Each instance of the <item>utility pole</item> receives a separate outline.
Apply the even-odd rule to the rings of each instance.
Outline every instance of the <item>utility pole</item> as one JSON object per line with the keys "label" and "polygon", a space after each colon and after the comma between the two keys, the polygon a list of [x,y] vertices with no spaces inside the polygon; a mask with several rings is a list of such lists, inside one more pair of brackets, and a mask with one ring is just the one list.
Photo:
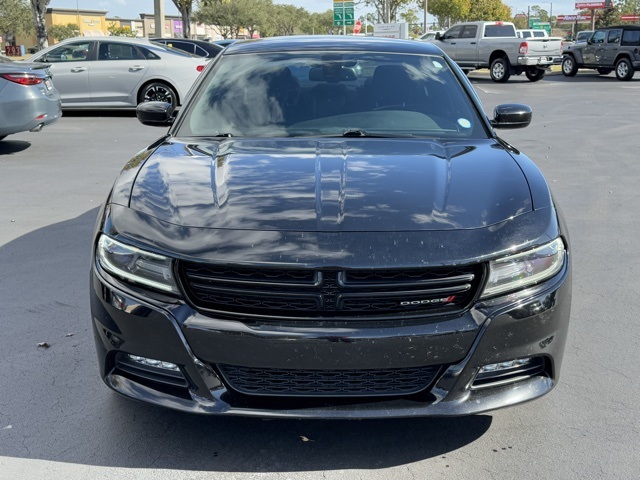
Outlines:
{"label": "utility pole", "polygon": [[164,6],[164,0],[154,0],[154,18],[155,36],[158,38],[164,38],[164,25],[165,21]]}
{"label": "utility pole", "polygon": [[423,34],[427,32],[428,28],[427,20],[427,16],[428,0],[424,0],[424,23]]}

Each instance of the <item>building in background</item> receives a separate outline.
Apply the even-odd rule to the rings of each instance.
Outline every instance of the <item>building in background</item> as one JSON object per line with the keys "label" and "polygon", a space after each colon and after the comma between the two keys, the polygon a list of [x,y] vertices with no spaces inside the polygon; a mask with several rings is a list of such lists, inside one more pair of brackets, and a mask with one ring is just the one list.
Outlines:
{"label": "building in background", "polygon": [[[155,30],[154,14],[141,13],[139,19],[124,19],[117,17],[107,17],[108,11],[98,10],[54,8],[48,8],[45,15],[45,22],[48,30],[55,25],[65,26],[69,24],[77,25],[81,36],[89,37],[94,36],[104,36],[109,35],[108,29],[112,24],[116,27],[128,29],[134,32],[137,37],[165,37],[169,38],[182,37],[184,33],[182,18],[178,16],[165,15],[164,33],[158,34]],[[204,40],[218,40],[223,38],[218,27],[192,22],[191,27],[192,37]],[[32,50],[37,43],[35,36],[17,36],[14,44],[24,46],[26,51]],[[49,36],[48,40],[50,45],[59,41]]]}

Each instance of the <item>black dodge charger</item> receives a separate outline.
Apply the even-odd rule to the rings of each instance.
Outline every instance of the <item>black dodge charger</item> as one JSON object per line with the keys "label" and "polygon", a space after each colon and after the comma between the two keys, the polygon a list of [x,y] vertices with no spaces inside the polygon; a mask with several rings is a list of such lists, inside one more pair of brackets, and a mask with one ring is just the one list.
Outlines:
{"label": "black dodge charger", "polygon": [[489,120],[465,74],[441,51],[429,43],[373,38],[288,37],[232,44],[208,66],[179,113],[163,102],[148,102],[138,108],[138,120],[147,125],[170,126],[167,134],[126,163],[100,213],[94,237],[91,277],[91,310],[101,376],[110,388],[128,397],[188,412],[276,417],[357,418],[473,414],[528,401],[549,392],[558,381],[569,321],[571,294],[570,251],[567,230],[543,175],[529,158],[497,136],[494,129],[526,127],[532,119],[530,107],[518,104],[499,105]]}

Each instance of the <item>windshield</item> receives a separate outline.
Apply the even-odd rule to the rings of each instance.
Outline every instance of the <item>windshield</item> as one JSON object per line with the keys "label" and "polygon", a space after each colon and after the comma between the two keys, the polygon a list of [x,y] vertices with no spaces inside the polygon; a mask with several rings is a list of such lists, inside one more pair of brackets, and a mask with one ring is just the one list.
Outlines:
{"label": "windshield", "polygon": [[440,56],[353,52],[333,53],[279,53],[224,56],[208,74],[204,84],[185,112],[178,127],[177,136],[256,137],[329,136],[411,136],[447,138],[487,138],[487,133],[471,100],[445,61]]}

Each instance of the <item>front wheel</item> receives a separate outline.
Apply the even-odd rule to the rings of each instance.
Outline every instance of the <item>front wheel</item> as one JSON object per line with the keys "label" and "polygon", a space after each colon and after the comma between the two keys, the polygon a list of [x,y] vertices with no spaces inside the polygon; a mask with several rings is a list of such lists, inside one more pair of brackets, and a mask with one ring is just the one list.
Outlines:
{"label": "front wheel", "polygon": [[532,82],[535,82],[541,80],[545,75],[545,70],[536,68],[528,69],[525,73],[526,77]]}
{"label": "front wheel", "polygon": [[163,82],[151,82],[142,88],[138,96],[138,103],[150,101],[159,101],[171,104],[174,109],[178,105],[178,97],[176,91],[169,85]]}
{"label": "front wheel", "polygon": [[616,73],[616,77],[620,80],[624,81],[628,81],[632,79],[634,72],[631,62],[626,58],[621,58],[617,63],[615,69]]}
{"label": "front wheel", "polygon": [[510,71],[510,67],[508,59],[505,57],[499,57],[494,60],[491,64],[490,69],[490,75],[493,81],[499,83],[503,83],[507,82],[511,74]]}
{"label": "front wheel", "polygon": [[569,55],[565,56],[562,62],[562,72],[564,76],[571,77],[575,76],[578,70],[578,67],[573,56]]}

